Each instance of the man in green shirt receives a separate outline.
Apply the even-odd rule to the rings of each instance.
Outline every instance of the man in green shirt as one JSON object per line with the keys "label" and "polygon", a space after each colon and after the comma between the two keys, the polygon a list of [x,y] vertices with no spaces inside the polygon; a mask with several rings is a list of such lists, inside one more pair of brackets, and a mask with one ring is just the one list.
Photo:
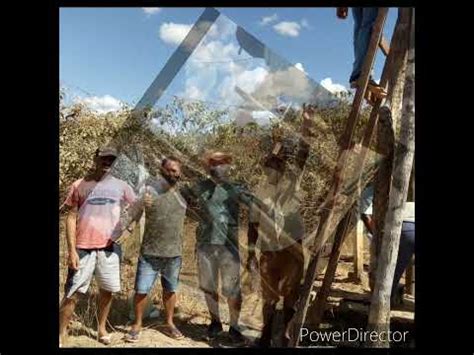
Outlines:
{"label": "man in green shirt", "polygon": [[208,329],[208,336],[211,340],[223,331],[219,313],[218,281],[220,276],[222,293],[227,299],[230,317],[229,336],[234,343],[244,343],[245,339],[240,332],[238,324],[241,308],[242,298],[240,284],[240,258],[238,237],[239,219],[239,204],[251,205],[252,195],[240,184],[230,181],[230,166],[232,159],[230,155],[220,152],[208,153],[205,159],[205,166],[211,177],[199,182],[189,191],[197,207],[197,213],[200,217],[198,226],[196,230],[196,250],[198,262],[199,284],[204,293],[211,319],[211,323]]}

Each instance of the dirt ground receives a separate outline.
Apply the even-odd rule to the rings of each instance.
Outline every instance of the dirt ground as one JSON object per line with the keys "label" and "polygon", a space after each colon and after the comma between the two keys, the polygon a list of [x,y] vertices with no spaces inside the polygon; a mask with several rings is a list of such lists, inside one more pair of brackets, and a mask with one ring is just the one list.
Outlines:
{"label": "dirt ground", "polygon": [[[113,337],[110,347],[230,347],[226,334],[211,343],[204,339],[210,319],[202,292],[198,287],[196,264],[194,253],[195,240],[194,233],[195,225],[186,223],[183,253],[183,263],[181,271],[176,324],[185,336],[183,340],[174,340],[161,332],[162,322],[161,284],[157,282],[151,298],[150,307],[155,307],[158,316],[144,320],[144,328],[137,343],[130,344],[124,341],[123,337],[130,327],[132,321],[129,317],[131,312],[130,303],[133,291],[138,253],[138,238],[132,238],[123,243],[124,256],[122,263],[122,291],[115,296],[109,319],[109,331]],[[322,327],[331,328],[359,325],[365,327],[368,308],[369,290],[367,284],[367,265],[369,258],[367,249],[364,256],[366,265],[362,283],[355,283],[349,275],[353,270],[353,263],[347,256],[341,258],[328,301],[328,307]],[[64,347],[105,347],[97,341],[96,324],[97,315],[96,302],[97,288],[94,281],[88,294],[82,298],[77,307],[74,318],[70,325],[68,340]],[[260,295],[258,275],[249,275],[242,267],[242,283],[243,301],[240,322],[244,334],[248,339],[250,345],[259,335],[262,325],[261,308],[262,304]],[[405,303],[402,307],[392,311],[392,328],[413,329],[414,317],[414,298],[405,295]],[[66,271],[66,241],[61,230],[60,255],[60,273],[59,302],[62,297]],[[228,312],[226,302],[221,298],[220,310],[225,332],[228,328]],[[243,245],[241,250],[245,250],[246,230],[241,230],[240,240]],[[311,307],[308,312],[307,323],[311,324]],[[316,290],[321,284],[322,274],[316,282]],[[246,253],[242,253],[242,259],[245,263]]]}

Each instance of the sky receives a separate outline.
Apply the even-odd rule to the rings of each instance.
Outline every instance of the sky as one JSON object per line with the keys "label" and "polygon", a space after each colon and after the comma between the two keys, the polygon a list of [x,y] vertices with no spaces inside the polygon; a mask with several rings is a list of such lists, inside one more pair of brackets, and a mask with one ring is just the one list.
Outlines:
{"label": "sky", "polygon": [[[353,60],[352,32],[353,21],[350,15],[344,20],[337,19],[335,8],[217,8],[221,15],[206,36],[200,46],[179,73],[161,100],[165,101],[172,95],[215,102],[228,100],[227,104],[231,104],[237,95],[230,88],[236,85],[251,93],[269,72],[261,60],[244,60],[250,56],[246,53],[237,54],[239,47],[231,31],[239,25],[297,68],[332,92],[346,90]],[[99,112],[113,111],[119,108],[121,103],[136,104],[205,8],[60,8],[60,85],[64,87],[70,99],[83,102]],[[390,8],[384,34],[387,39],[391,38],[397,15],[397,8]],[[385,58],[379,50],[374,68],[374,77],[379,80]]]}

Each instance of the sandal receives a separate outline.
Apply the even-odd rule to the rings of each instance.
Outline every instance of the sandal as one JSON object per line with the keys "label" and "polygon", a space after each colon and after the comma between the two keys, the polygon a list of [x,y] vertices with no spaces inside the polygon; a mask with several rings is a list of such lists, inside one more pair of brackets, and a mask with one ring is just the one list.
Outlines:
{"label": "sandal", "polygon": [[124,340],[127,342],[134,343],[138,342],[140,333],[140,331],[131,330],[125,335]]}
{"label": "sandal", "polygon": [[171,338],[178,340],[183,339],[184,337],[184,335],[175,327],[165,327],[162,331],[163,333]]}
{"label": "sandal", "polygon": [[367,91],[370,91],[375,96],[380,99],[387,97],[387,93],[383,87],[382,87],[372,79],[371,79],[368,84]]}
{"label": "sandal", "polygon": [[111,343],[111,335],[107,334],[108,335],[105,335],[98,337],[98,341],[103,344],[106,345],[110,345]]}

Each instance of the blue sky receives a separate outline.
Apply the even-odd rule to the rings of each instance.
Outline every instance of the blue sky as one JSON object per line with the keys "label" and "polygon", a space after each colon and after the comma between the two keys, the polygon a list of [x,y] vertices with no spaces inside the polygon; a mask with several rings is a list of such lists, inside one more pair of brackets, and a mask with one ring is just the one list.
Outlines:
{"label": "blue sky", "polygon": [[[204,8],[151,8],[146,10],[142,8],[61,8],[60,13],[60,81],[72,95],[104,110],[111,109],[120,101],[132,104],[138,101],[178,45],[180,39],[201,14]],[[335,8],[217,8],[223,16],[218,19],[223,23],[234,23],[242,27],[259,39],[274,51],[292,63],[301,63],[303,70],[318,83],[325,79],[325,84],[336,90],[342,85],[346,87],[353,61],[352,34],[353,21],[350,15],[346,20],[337,20]],[[199,76],[199,70],[193,67],[186,71],[184,67],[167,94],[178,93],[191,96],[209,79],[203,76],[198,80],[190,77],[191,73]],[[200,56],[212,60],[232,57],[230,48],[227,56],[224,46],[214,48]],[[385,36],[390,40],[397,15],[397,9],[391,8],[385,28]],[[379,52],[374,70],[374,77],[379,79],[383,63],[383,55]],[[188,85],[187,92],[178,85]],[[247,69],[258,71],[255,65]]]}

